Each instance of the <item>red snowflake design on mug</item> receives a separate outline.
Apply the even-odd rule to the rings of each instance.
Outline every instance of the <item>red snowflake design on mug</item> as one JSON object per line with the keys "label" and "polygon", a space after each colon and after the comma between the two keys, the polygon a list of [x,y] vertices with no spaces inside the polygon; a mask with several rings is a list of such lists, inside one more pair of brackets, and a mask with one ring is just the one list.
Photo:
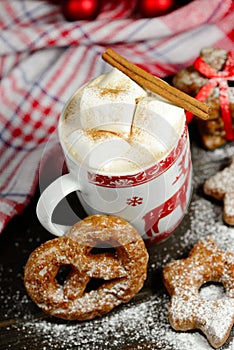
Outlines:
{"label": "red snowflake design on mug", "polygon": [[134,207],[142,204],[143,200],[143,198],[142,197],[134,196],[132,198],[128,198],[126,201],[127,204]]}

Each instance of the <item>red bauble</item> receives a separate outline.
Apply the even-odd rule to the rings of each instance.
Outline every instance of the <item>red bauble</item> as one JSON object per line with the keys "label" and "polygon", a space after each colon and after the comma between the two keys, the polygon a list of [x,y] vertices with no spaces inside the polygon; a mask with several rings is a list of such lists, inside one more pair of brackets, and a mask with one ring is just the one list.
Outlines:
{"label": "red bauble", "polygon": [[92,20],[96,18],[99,12],[100,8],[100,0],[62,0],[61,3],[62,7],[62,11],[66,19],[70,21],[83,20]]}
{"label": "red bauble", "polygon": [[142,16],[147,17],[153,17],[162,15],[172,10],[175,5],[175,0],[139,0],[138,3],[138,10]]}

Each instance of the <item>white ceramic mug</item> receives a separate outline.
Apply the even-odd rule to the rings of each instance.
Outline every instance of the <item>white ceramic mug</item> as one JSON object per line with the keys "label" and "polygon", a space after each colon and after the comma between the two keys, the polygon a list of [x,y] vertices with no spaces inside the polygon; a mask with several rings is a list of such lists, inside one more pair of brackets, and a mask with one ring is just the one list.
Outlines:
{"label": "white ceramic mug", "polygon": [[37,216],[42,225],[51,233],[58,236],[64,235],[68,231],[69,226],[58,225],[52,222],[52,215],[59,202],[70,193],[76,191],[80,201],[87,215],[102,213],[121,217],[129,222],[136,228],[143,238],[151,243],[158,243],[170,236],[179,224],[183,218],[189,203],[191,195],[191,185],[192,169],[189,138],[185,115],[181,130],[173,147],[162,158],[143,168],[119,174],[99,171],[89,167],[83,162],[74,157],[68,149],[62,137],[62,127],[67,109],[72,98],[67,103],[61,115],[58,126],[59,138],[65,157],[69,173],[61,176],[48,186],[42,193],[37,206]]}

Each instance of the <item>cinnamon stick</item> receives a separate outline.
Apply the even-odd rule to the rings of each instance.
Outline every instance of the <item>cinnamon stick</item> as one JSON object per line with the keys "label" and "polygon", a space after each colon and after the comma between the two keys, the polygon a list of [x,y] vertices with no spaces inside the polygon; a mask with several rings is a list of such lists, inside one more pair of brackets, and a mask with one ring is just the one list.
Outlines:
{"label": "cinnamon stick", "polygon": [[115,67],[121,71],[137,83],[144,88],[149,90],[157,94],[178,106],[205,120],[209,118],[211,107],[204,103],[173,87],[164,81],[149,73],[137,66],[120,55],[112,49],[108,49],[103,53],[102,57],[105,61]]}

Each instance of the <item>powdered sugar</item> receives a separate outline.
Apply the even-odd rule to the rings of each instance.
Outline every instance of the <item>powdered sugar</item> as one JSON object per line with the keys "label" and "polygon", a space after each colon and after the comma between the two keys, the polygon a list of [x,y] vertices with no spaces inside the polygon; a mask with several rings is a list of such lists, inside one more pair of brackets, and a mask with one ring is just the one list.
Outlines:
{"label": "powdered sugar", "polygon": [[[175,260],[167,264],[163,271],[163,276],[165,285],[171,297],[170,307],[168,312],[170,323],[174,329],[181,330],[187,330],[200,329],[206,336],[210,343],[216,348],[224,344],[228,337],[234,323],[233,272],[234,254],[230,252],[225,252],[217,247],[213,240],[206,238],[197,242],[187,258]],[[209,281],[216,282],[220,282],[225,288],[225,294],[223,298],[218,300],[210,300],[201,296],[199,292],[200,287]]]}
{"label": "powdered sugar", "polygon": [[[202,185],[206,179],[214,174],[228,164],[230,158],[234,153],[234,144],[210,153],[201,149],[193,148],[193,162],[194,172],[193,181],[194,191],[192,201],[187,214],[176,233],[165,242],[155,247],[149,247],[150,258],[149,269],[149,277],[144,287],[132,301],[115,309],[105,316],[86,322],[72,322],[62,321],[38,312],[38,308],[28,307],[33,303],[23,294],[16,295],[17,306],[22,300],[26,316],[22,319],[23,310],[19,314],[19,321],[13,325],[9,322],[7,329],[9,333],[9,346],[3,349],[14,349],[67,350],[71,349],[86,350],[122,350],[126,349],[143,350],[212,350],[205,336],[198,331],[179,332],[173,330],[170,326],[168,318],[168,307],[170,298],[161,282],[161,267],[173,259],[179,259],[186,256],[197,241],[209,235],[222,249],[234,252],[234,229],[224,224],[222,216],[222,204],[205,197],[202,191]],[[223,291],[219,286],[211,284],[202,289],[203,296],[213,300],[223,298]],[[12,332],[19,335],[24,341],[25,346],[19,344],[15,347],[10,345]],[[233,329],[230,336],[221,349],[234,350]],[[9,307],[8,316],[11,316],[11,300],[5,300]]]}
{"label": "powdered sugar", "polygon": [[[19,324],[12,326],[26,338],[33,338],[35,342],[35,348],[43,350],[52,349],[110,350],[125,349],[132,349],[187,350],[210,350],[212,349],[205,337],[199,331],[189,332],[182,332],[174,331],[170,326],[168,319],[168,307],[170,298],[159,285],[154,293],[147,285],[133,301],[118,308],[107,315],[89,322],[77,323],[73,323],[51,319],[45,315],[45,319],[33,321],[29,321],[23,324]],[[207,200],[197,198],[192,202],[189,216],[191,219],[191,225],[182,236],[178,237],[172,236],[173,239],[166,242],[162,245],[161,254],[151,254],[152,259],[149,268],[154,271],[158,271],[165,262],[172,260],[169,252],[170,244],[174,238],[177,243],[175,246],[175,255],[181,257],[189,249],[201,238],[209,234],[216,242],[223,249],[234,251],[234,229],[228,227],[224,225],[221,219],[220,214],[221,209]],[[233,331],[229,339],[222,349],[234,350]],[[211,285],[204,290],[207,298],[213,297],[215,286]],[[155,285],[159,282],[155,276]]]}
{"label": "powdered sugar", "polygon": [[213,284],[208,287],[206,286],[202,287],[200,291],[200,295],[205,299],[212,300],[217,300],[223,298],[225,294],[224,288],[220,285],[217,285]]}
{"label": "powdered sugar", "polygon": [[[35,322],[28,322],[23,325],[14,326],[19,328],[26,338],[32,337],[40,339],[40,350],[57,349],[108,350],[124,349],[131,345],[133,349],[137,349],[182,350],[212,350],[205,337],[198,332],[177,332],[171,329],[168,320],[167,310],[169,299],[167,295],[160,296],[152,295],[139,303],[130,303],[104,317],[88,322],[78,324],[76,323],[61,323],[48,319]],[[234,349],[234,343],[233,341],[222,348],[232,350]],[[131,344],[138,344],[137,348]],[[143,347],[146,342],[148,347]]]}

